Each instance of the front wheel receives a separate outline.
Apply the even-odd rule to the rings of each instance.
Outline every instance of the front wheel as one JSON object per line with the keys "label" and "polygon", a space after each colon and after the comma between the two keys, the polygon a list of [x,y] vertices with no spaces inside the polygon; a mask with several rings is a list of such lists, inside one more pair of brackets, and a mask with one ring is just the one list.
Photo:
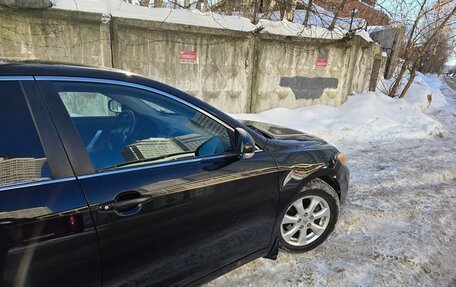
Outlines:
{"label": "front wheel", "polygon": [[280,226],[280,233],[279,237],[281,248],[291,252],[305,252],[313,249],[320,245],[329,235],[333,231],[338,218],[340,206],[338,195],[332,187],[321,179],[315,179],[305,186],[301,192],[291,200],[282,213],[282,218]]}

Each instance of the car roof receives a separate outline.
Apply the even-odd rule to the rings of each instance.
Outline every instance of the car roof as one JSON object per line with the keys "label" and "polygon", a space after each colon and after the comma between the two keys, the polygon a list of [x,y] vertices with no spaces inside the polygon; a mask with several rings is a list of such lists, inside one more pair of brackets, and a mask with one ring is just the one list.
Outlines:
{"label": "car roof", "polygon": [[43,76],[66,77],[91,78],[96,78],[133,83],[154,88],[170,94],[175,95],[199,106],[202,105],[213,112],[217,110],[198,99],[189,95],[182,91],[157,81],[152,80],[149,78],[125,71],[108,68],[104,68],[78,65],[58,63],[15,62],[4,62],[0,64],[0,77],[5,76]]}
{"label": "car roof", "polygon": [[10,61],[8,62],[0,62],[0,77],[5,76],[45,76],[66,77],[95,78],[112,80],[128,82],[147,86],[155,88],[171,94],[175,94],[190,101],[197,99],[189,95],[184,92],[162,83],[140,75],[125,71],[106,67],[98,67],[78,65],[55,62],[36,62],[32,61],[18,62]]}
{"label": "car roof", "polygon": [[0,76],[61,76],[84,77],[91,77],[115,79],[125,79],[135,77],[147,78],[121,70],[105,67],[98,67],[63,63],[59,62],[43,62],[29,61],[21,62],[10,61],[6,62],[0,62]]}

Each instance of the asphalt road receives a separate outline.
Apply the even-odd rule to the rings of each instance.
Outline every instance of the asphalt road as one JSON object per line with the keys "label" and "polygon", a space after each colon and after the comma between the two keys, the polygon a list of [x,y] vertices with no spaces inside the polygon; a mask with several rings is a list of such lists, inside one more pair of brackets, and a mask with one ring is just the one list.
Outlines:
{"label": "asphalt road", "polygon": [[456,91],[456,77],[453,77],[449,78],[444,78],[446,83],[454,90]]}

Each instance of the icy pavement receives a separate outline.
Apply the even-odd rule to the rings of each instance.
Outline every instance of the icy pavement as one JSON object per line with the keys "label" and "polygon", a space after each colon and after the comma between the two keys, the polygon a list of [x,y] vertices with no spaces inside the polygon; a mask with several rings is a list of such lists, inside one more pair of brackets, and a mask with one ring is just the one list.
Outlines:
{"label": "icy pavement", "polygon": [[277,261],[258,259],[211,282],[206,286],[390,286],[456,286],[456,92],[447,87],[442,87],[448,103],[446,106],[428,115],[443,124],[441,132],[427,138],[411,139],[378,140],[361,144],[351,142],[346,139],[337,143],[340,149],[347,153],[351,172],[351,185],[348,198],[342,210],[340,220],[334,232],[323,245],[312,251],[304,254],[289,254],[281,251]]}
{"label": "icy pavement", "polygon": [[456,77],[448,77],[450,78],[446,78],[445,81],[449,86],[455,90],[456,90]]}

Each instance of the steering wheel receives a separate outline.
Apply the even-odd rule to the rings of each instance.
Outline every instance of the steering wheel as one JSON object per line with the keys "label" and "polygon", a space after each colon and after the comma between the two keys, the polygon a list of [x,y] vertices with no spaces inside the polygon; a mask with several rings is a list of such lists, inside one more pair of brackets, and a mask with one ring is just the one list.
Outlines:
{"label": "steering wheel", "polygon": [[113,146],[123,146],[131,140],[133,132],[135,128],[136,122],[136,117],[135,113],[131,110],[128,109],[118,114],[114,122],[110,131],[108,141],[110,150],[113,150]]}

